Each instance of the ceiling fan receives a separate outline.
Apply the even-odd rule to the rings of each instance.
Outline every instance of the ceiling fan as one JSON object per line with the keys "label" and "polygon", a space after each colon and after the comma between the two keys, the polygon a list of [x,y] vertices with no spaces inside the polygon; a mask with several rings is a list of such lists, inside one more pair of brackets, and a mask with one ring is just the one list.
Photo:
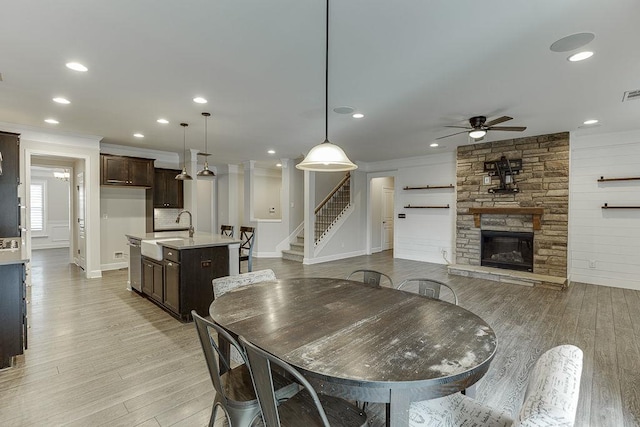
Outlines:
{"label": "ceiling fan", "polygon": [[517,126],[496,126],[496,125],[513,119],[512,117],[504,116],[498,118],[487,122],[487,118],[484,116],[474,116],[469,119],[470,127],[460,126],[446,126],[444,127],[465,129],[466,130],[455,133],[437,138],[437,140],[464,133],[468,133],[470,137],[477,141],[481,141],[488,131],[505,131],[520,132],[524,131],[527,127]]}

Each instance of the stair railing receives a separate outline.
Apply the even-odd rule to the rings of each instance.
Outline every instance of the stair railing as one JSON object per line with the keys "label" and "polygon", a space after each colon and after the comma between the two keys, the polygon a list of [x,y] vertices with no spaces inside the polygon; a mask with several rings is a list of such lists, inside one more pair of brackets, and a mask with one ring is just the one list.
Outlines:
{"label": "stair railing", "polygon": [[316,245],[332,225],[335,221],[350,204],[350,174],[348,171],[344,178],[336,186],[322,201],[315,209],[315,217],[314,240]]}

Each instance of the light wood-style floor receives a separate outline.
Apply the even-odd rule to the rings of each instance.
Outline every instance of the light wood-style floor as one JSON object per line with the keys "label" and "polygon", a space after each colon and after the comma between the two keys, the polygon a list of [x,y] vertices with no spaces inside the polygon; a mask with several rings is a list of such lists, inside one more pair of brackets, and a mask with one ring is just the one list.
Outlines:
{"label": "light wood-style floor", "polygon": [[[105,272],[102,279],[86,280],[78,268],[68,263],[68,249],[34,251],[29,306],[30,325],[29,348],[24,356],[19,357],[15,367],[0,371],[0,426],[99,426],[200,426],[208,423],[213,392],[193,325],[180,323],[151,303],[126,289],[127,270]],[[521,403],[529,371],[541,353],[553,346],[564,343],[576,344],[584,350],[585,358],[576,426],[639,426],[640,420],[640,292],[574,283],[567,293],[447,275],[445,266],[395,259],[388,252],[310,266],[279,259],[254,259],[254,270],[271,267],[279,277],[313,276],[344,277],[355,268],[372,268],[388,273],[396,284],[407,277],[428,276],[447,282],[457,290],[461,305],[482,317],[494,328],[498,337],[498,351],[488,373],[479,383],[477,399],[515,414]],[[372,425],[382,425],[381,419],[373,417]]]}

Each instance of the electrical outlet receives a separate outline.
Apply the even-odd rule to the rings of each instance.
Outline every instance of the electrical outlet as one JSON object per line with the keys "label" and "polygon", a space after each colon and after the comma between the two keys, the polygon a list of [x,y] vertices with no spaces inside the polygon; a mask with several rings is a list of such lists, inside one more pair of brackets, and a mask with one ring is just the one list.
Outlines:
{"label": "electrical outlet", "polygon": [[124,256],[123,252],[117,251],[119,252],[114,252],[114,259],[122,259]]}
{"label": "electrical outlet", "polygon": [[589,268],[594,269],[596,268],[596,260],[589,260],[588,264],[589,266]]}
{"label": "electrical outlet", "polygon": [[484,176],[483,179],[483,184],[486,185],[490,185],[491,183],[491,177],[489,176]]}

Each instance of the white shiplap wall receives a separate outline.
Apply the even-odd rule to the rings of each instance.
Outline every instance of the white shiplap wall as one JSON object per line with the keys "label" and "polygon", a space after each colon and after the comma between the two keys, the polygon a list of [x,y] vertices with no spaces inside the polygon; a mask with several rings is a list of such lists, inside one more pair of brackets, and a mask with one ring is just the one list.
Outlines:
{"label": "white shiplap wall", "polygon": [[640,180],[601,183],[597,181],[602,175],[606,178],[625,177],[640,177],[640,131],[583,136],[572,135],[571,143],[570,194],[569,236],[570,264],[570,279],[574,281],[640,290],[640,209],[619,210],[615,209],[606,210],[600,207],[606,203],[610,205],[640,206]]}
{"label": "white shiplap wall", "polygon": [[[395,183],[395,210],[396,214],[394,240],[394,257],[442,264],[446,263],[442,250],[446,252],[445,257],[450,263],[454,258],[453,250],[454,245],[456,209],[456,194],[455,189],[409,190],[402,190],[406,186],[436,186],[456,184],[456,162],[455,152],[436,155],[425,158],[423,165],[398,168]],[[415,209],[403,207],[409,205],[449,205],[450,209]],[[397,213],[405,213],[406,219],[397,218]]]}

